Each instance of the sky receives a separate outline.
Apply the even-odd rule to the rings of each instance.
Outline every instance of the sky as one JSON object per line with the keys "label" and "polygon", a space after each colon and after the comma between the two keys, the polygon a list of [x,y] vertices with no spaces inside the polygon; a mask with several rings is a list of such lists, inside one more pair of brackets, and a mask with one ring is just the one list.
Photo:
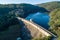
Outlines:
{"label": "sky", "polygon": [[60,1],[60,0],[0,0],[0,4],[10,4],[15,3],[13,4],[24,3],[35,4],[39,4],[47,2],[56,1]]}

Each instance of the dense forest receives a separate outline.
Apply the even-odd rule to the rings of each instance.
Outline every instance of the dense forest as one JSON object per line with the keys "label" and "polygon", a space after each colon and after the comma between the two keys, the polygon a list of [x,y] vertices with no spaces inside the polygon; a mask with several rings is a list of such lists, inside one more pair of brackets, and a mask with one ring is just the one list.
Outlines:
{"label": "dense forest", "polygon": [[[7,5],[0,5],[0,31],[7,27],[7,26],[12,25],[18,23],[16,21],[18,20],[14,17],[18,16],[23,18],[27,17],[30,13],[43,12],[49,12],[47,10],[41,7],[36,6],[29,4],[11,4]],[[7,25],[6,27],[4,26]],[[14,23],[15,22],[17,23]],[[2,27],[2,28],[1,29],[1,27]],[[4,28],[3,29],[3,27],[4,27]]]}
{"label": "dense forest", "polygon": [[[19,24],[18,20],[16,19],[17,16],[24,18],[27,17],[28,15],[32,13],[36,13],[36,12],[49,12],[44,8],[42,7],[35,6],[30,4],[25,4],[25,3],[22,3],[22,4],[7,4],[7,5],[0,4],[0,40],[4,40],[4,38],[8,38],[6,40],[12,40],[12,39],[15,40],[16,38],[15,39],[12,37],[11,36],[17,37],[13,35],[16,35],[17,34],[16,31],[17,29],[19,29],[22,25]],[[11,37],[10,39],[9,37]],[[12,34],[15,33],[15,34]],[[19,26],[21,26],[19,27]],[[10,36],[10,35],[12,35]],[[18,27],[17,26],[18,26]]]}
{"label": "dense forest", "polygon": [[[13,33],[16,33],[17,28],[19,30],[20,26],[23,26],[19,24],[18,20],[16,19],[17,16],[24,18],[27,17],[28,15],[32,13],[36,13],[36,12],[45,12],[45,13],[49,13],[49,16],[50,16],[49,23],[48,23],[50,27],[49,30],[58,36],[58,40],[60,40],[60,14],[59,13],[60,13],[60,2],[59,1],[55,1],[55,2],[48,2],[48,3],[43,3],[43,4],[36,4],[36,5],[26,4],[26,3],[22,3],[22,4],[7,4],[7,5],[0,4],[0,40],[2,39],[4,40],[3,38],[7,38],[10,39],[9,37],[12,35],[12,37],[11,38],[14,36],[15,34],[13,35]],[[37,40],[41,40],[39,37]],[[48,39],[46,38],[46,40],[49,40],[49,38]],[[33,39],[33,40],[36,40],[36,39]],[[43,40],[45,40],[44,38]],[[11,39],[12,40],[12,39]],[[14,40],[14,39],[13,40]]]}
{"label": "dense forest", "polygon": [[[2,5],[0,4],[0,13],[6,14],[5,13],[8,13],[12,11],[19,11],[21,15],[20,16],[22,16],[22,17],[25,16],[26,17],[28,14],[30,14],[30,13],[34,13],[39,11],[39,12],[47,12],[47,10],[44,8],[42,7],[35,6],[30,4],[22,3],[22,4],[8,4],[8,5]],[[22,15],[24,15],[22,16]]]}
{"label": "dense forest", "polygon": [[46,8],[47,10],[51,12],[52,11],[55,9],[60,8],[60,1],[53,1],[55,2],[50,2],[39,4],[35,4],[38,6]]}
{"label": "dense forest", "polygon": [[57,34],[58,38],[58,40],[60,40],[60,8],[58,9],[56,9],[50,13],[49,17],[50,16],[49,26],[50,24],[50,27],[51,25],[50,30],[56,34]]}

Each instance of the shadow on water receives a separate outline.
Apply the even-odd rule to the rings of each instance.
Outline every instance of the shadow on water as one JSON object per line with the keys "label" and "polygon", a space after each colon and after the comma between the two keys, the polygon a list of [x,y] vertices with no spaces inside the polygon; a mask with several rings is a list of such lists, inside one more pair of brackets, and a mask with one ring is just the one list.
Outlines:
{"label": "shadow on water", "polygon": [[30,32],[28,28],[26,28],[25,24],[20,20],[19,19],[20,27],[20,36],[22,40],[31,40],[32,37]]}

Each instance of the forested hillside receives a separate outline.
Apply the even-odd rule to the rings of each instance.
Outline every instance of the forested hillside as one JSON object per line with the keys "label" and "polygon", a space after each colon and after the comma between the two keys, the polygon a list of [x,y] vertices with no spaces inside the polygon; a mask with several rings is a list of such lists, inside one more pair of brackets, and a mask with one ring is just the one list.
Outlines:
{"label": "forested hillside", "polygon": [[[12,36],[14,36],[14,35],[12,35],[14,32],[16,36],[15,37],[18,36],[16,35],[17,34],[16,32],[15,29],[17,30],[18,29],[18,26],[19,28],[23,25],[20,25],[20,27],[19,27],[19,23],[18,20],[16,19],[17,16],[24,18],[27,17],[29,14],[31,14],[31,13],[36,13],[36,12],[49,12],[44,8],[42,7],[35,6],[30,4],[24,4],[23,2],[22,4],[7,4],[7,5],[0,4],[0,35],[1,37],[0,38],[1,40],[8,37],[8,39],[10,39],[9,37],[12,37],[11,40],[13,40],[13,37]],[[6,35],[8,33],[8,35]],[[10,31],[13,31],[13,32]],[[12,28],[13,28],[13,29]],[[11,30],[12,29],[12,30]],[[14,30],[14,31],[13,31]],[[12,33],[12,34],[11,33]],[[8,36],[9,35],[9,36]],[[11,35],[11,36],[10,35]],[[16,38],[15,39],[16,39]]]}
{"label": "forested hillside", "polygon": [[[10,25],[12,25],[18,23],[15,21],[17,21],[15,17],[18,16],[25,18],[26,17],[31,13],[34,13],[39,11],[40,12],[47,12],[47,10],[41,7],[35,6],[30,4],[26,4],[22,3],[24,4],[14,4],[2,5],[0,3],[0,31],[5,29],[6,28]],[[14,24],[14,22],[15,22],[15,23]]]}
{"label": "forested hillside", "polygon": [[[36,4],[36,5],[31,5],[31,4],[22,3],[22,4],[7,4],[7,5],[0,4],[0,38],[4,39],[3,38],[7,38],[8,37],[9,39],[10,35],[13,35],[13,34],[11,34],[11,33],[17,33],[15,32],[15,28],[16,30],[19,29],[22,25],[19,24],[18,20],[16,19],[17,16],[24,18],[27,17],[29,14],[31,14],[31,13],[36,13],[36,12],[44,12],[46,13],[49,12],[49,16],[50,16],[49,23],[48,23],[50,27],[49,30],[54,33],[58,36],[58,40],[60,40],[60,1],[55,1],[55,2],[47,2],[47,3],[43,3],[43,4]],[[10,33],[10,34],[7,35],[7,33]],[[40,40],[40,37],[37,39]],[[33,40],[36,40],[36,39],[33,39]],[[47,38],[46,40],[48,40]],[[10,32],[13,31],[13,32]],[[12,30],[11,29],[12,29]],[[6,36],[7,35],[7,36]],[[8,35],[9,35],[9,36]],[[44,39],[43,39],[44,40]]]}
{"label": "forested hillside", "polygon": [[41,4],[37,4],[37,6],[43,7],[47,9],[49,12],[50,10],[49,17],[50,15],[49,23],[48,23],[50,27],[49,30],[55,34],[57,35],[57,40],[60,40],[60,1],[56,1],[52,2],[49,2]]}
{"label": "forested hillside", "polygon": [[58,40],[60,40],[60,8],[58,9],[56,9],[50,13],[50,22],[49,20],[50,29],[53,33],[57,34],[58,38]]}
{"label": "forested hillside", "polygon": [[[5,14],[6,13],[10,13],[8,12],[16,10],[20,11],[21,16],[20,14],[21,17],[23,13],[23,16],[27,16],[28,14],[38,12],[38,11],[41,12],[47,12],[47,10],[45,8],[36,6],[30,4],[26,4],[22,3],[23,4],[12,4],[4,5],[0,5],[0,13]],[[19,9],[21,10],[18,10]]]}
{"label": "forested hillside", "polygon": [[36,5],[38,6],[46,8],[48,11],[53,11],[55,9],[60,8],[60,1],[53,1],[55,2],[50,2],[39,4]]}

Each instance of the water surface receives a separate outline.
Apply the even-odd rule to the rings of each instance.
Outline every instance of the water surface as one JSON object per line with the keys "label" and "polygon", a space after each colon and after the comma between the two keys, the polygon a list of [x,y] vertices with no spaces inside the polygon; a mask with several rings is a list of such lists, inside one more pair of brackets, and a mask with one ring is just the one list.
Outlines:
{"label": "water surface", "polygon": [[46,29],[50,28],[49,27],[48,25],[49,19],[49,15],[45,13],[41,13],[37,12],[38,13],[31,13],[28,17],[27,15],[26,20],[28,20],[32,19],[33,22],[36,23],[41,26],[45,28]]}

